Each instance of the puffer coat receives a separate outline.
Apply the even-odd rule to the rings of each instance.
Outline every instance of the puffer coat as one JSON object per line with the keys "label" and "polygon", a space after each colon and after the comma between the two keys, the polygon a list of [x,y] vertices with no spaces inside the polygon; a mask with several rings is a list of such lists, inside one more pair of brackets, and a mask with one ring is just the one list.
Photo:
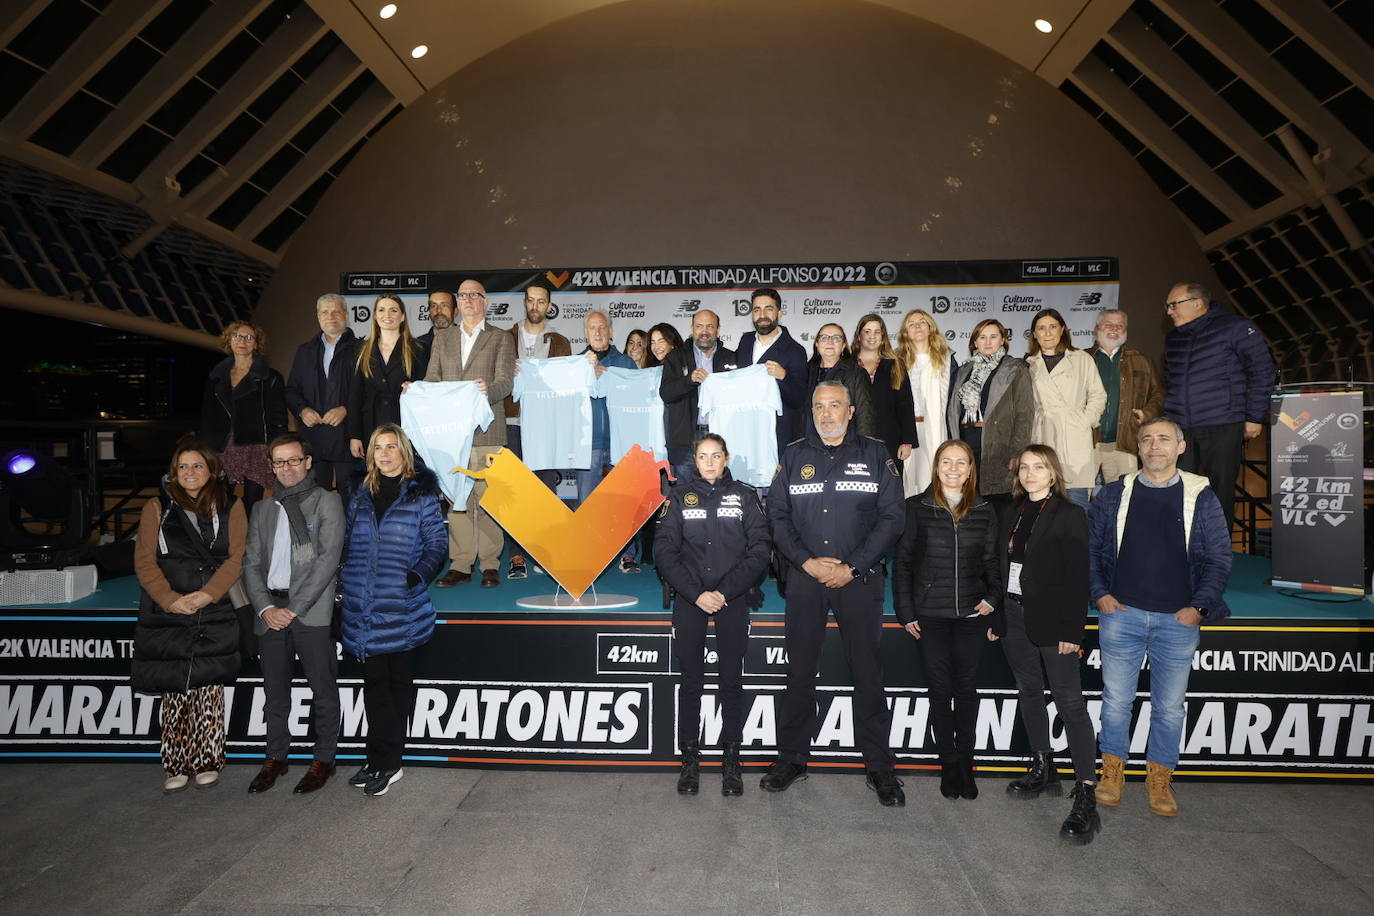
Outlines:
{"label": "puffer coat", "polygon": [[985,600],[1000,614],[1002,599],[998,521],[992,505],[979,496],[957,526],[950,511],[935,503],[932,490],[928,488],[923,494],[907,499],[906,527],[897,548],[893,577],[894,611],[903,624],[922,618],[950,618],[971,616],[979,602]]}

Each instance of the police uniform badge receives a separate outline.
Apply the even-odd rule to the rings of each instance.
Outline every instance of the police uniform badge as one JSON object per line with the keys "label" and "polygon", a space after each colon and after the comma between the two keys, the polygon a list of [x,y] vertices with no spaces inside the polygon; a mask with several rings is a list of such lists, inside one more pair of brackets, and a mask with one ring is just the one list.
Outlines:
{"label": "police uniform badge", "polygon": [[886,459],[886,467],[893,476],[899,478],[902,476],[896,465],[894,460],[891,458]]}
{"label": "police uniform badge", "polygon": [[807,464],[800,469],[800,477],[804,480],[811,480],[815,475],[815,465]]}
{"label": "police uniform badge", "polygon": [[670,501],[665,499],[658,513],[659,518],[663,519],[668,516],[670,509]]}
{"label": "police uniform badge", "polygon": [[684,498],[684,504],[689,507],[697,506],[699,502],[699,496],[695,493],[687,493]]}

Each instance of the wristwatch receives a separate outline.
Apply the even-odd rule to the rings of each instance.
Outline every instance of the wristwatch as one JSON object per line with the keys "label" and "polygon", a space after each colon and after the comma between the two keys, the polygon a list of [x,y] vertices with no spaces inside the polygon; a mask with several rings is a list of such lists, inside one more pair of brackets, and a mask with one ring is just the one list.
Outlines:
{"label": "wristwatch", "polygon": [[861,578],[860,571],[852,564],[847,564],[848,568],[851,572],[851,576],[855,579]]}
{"label": "wristwatch", "polygon": [[1208,610],[1203,607],[1195,607],[1196,612],[1200,615],[1201,618],[1205,619],[1208,614]]}

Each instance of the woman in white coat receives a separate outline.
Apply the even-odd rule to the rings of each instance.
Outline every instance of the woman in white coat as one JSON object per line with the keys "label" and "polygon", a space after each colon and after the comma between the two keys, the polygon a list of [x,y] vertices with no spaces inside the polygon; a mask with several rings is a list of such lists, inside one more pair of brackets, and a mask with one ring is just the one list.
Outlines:
{"label": "woman in white coat", "polygon": [[1057,309],[1044,309],[1034,317],[1026,362],[1029,367],[1035,406],[1032,436],[1034,442],[1050,446],[1061,460],[1071,501],[1087,510],[1096,472],[1095,449],[1092,430],[1098,426],[1107,397],[1093,358],[1073,346],[1070,333]]}
{"label": "woman in white coat", "polygon": [[946,413],[951,382],[958,365],[933,317],[923,310],[913,309],[905,314],[898,336],[897,354],[910,377],[918,445],[903,463],[904,492],[907,498],[924,493],[933,480],[934,451],[951,435],[947,426]]}

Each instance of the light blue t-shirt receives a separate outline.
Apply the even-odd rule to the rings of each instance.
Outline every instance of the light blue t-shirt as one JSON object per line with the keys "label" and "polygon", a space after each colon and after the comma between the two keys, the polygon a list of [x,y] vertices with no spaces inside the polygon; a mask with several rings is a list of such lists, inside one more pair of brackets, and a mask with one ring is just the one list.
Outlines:
{"label": "light blue t-shirt", "polygon": [[699,392],[699,407],[707,419],[709,430],[724,437],[730,456],[730,472],[736,479],[757,487],[765,487],[770,484],[778,463],[778,448],[776,438],[776,417],[782,414],[783,406],[776,381],[769,375],[765,365],[757,364],[744,368],[714,373],[702,382]]}
{"label": "light blue t-shirt", "polygon": [[583,355],[542,359],[521,359],[519,372],[515,376],[512,398],[521,404],[521,418],[523,462],[532,470],[557,469],[586,469],[590,467],[593,435],[591,401],[597,381],[594,367]]}
{"label": "light blue t-shirt", "polygon": [[643,369],[629,369],[609,366],[597,382],[597,396],[606,398],[610,425],[610,456],[613,465],[636,444],[653,453],[655,460],[665,460],[667,455],[663,403],[659,394],[662,366]]}
{"label": "light blue t-shirt", "polygon": [[454,468],[468,466],[474,434],[477,426],[485,430],[495,418],[489,403],[474,381],[427,382],[415,381],[400,396],[401,424],[416,452],[436,475],[441,489],[456,511],[465,511],[467,499],[473,485],[472,479],[463,474],[454,472]]}

